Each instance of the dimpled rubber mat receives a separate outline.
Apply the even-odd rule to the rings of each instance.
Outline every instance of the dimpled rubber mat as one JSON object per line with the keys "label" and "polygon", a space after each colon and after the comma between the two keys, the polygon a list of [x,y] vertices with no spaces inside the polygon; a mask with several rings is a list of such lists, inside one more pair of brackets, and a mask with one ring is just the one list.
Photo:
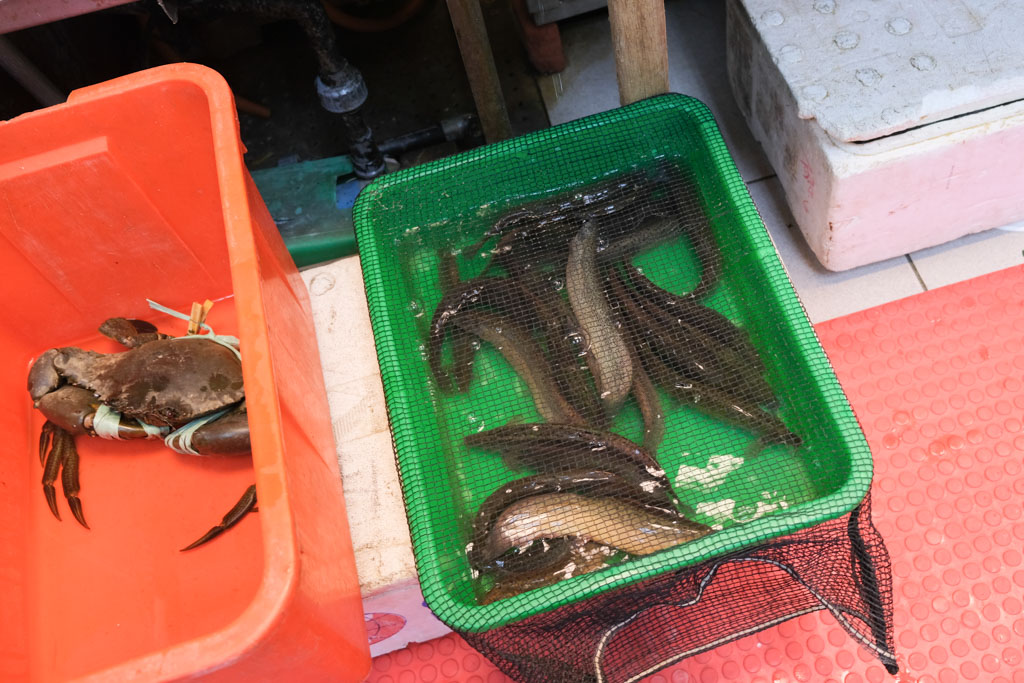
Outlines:
{"label": "dimpled rubber mat", "polygon": [[[894,576],[896,642],[902,683],[950,683],[961,681],[1024,683],[1024,514],[1024,422],[1024,268],[1012,268],[819,324],[816,329],[867,435],[876,462],[873,486],[874,520],[891,553]],[[645,679],[653,683],[737,681],[874,683],[893,679],[869,653],[858,647],[826,611],[794,619],[685,660]],[[455,681],[496,683],[508,679],[454,634],[374,659],[370,682]]]}

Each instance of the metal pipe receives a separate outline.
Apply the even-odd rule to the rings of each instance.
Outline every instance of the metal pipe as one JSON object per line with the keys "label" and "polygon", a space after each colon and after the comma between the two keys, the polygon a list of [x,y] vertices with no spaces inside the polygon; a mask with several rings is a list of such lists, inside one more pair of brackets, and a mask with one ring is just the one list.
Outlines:
{"label": "metal pipe", "polygon": [[316,54],[319,64],[319,74],[328,84],[333,84],[334,75],[344,73],[350,66],[337,48],[333,26],[326,14],[319,0],[189,0],[180,4],[180,10],[193,11],[198,10],[221,11],[254,15],[270,20],[290,20],[298,24],[306,35],[310,45]]}
{"label": "metal pipe", "polygon": [[422,147],[443,142],[455,142],[468,136],[475,118],[471,113],[447,119],[428,127],[388,139],[379,143],[378,147],[384,154],[393,155],[400,154],[411,149]]}
{"label": "metal pipe", "polygon": [[372,136],[372,131],[366,123],[361,113],[357,111],[338,114],[349,143],[349,154],[355,176],[361,179],[371,179],[385,172],[385,161]]}
{"label": "metal pipe", "polygon": [[374,140],[372,131],[365,121],[360,110],[367,97],[367,88],[361,72],[342,56],[335,40],[334,28],[319,0],[192,0],[191,6],[206,9],[217,9],[241,13],[247,13],[273,20],[287,19],[296,22],[305,33],[319,61],[319,73],[315,82],[321,104],[327,111],[338,114],[349,146],[349,153],[356,176],[362,179],[374,178],[385,171],[384,159]]}

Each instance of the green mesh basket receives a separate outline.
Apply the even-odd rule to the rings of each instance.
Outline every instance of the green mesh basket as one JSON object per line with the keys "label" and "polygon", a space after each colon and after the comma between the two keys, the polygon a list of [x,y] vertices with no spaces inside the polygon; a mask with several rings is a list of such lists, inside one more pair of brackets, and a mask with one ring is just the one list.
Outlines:
{"label": "green mesh basket", "polygon": [[[370,312],[420,580],[427,603],[442,621],[458,631],[484,631],[845,515],[865,497],[871,480],[871,458],[864,437],[706,106],[690,97],[666,95],[383,177],[366,188],[355,203],[354,218]],[[657,178],[668,168],[685,180],[686,191],[673,208],[707,225],[721,261],[721,278],[699,304],[721,313],[744,331],[761,359],[774,399],[766,409],[799,438],[800,445],[766,441],[749,430],[676,399],[659,386],[665,433],[655,455],[684,515],[713,529],[704,537],[650,554],[617,551],[609,554],[603,568],[482,605],[491,577],[474,570],[466,556],[477,511],[493,491],[536,470],[466,443],[465,437],[502,426],[545,421],[532,387],[493,343],[478,342],[471,380],[462,392],[438,384],[429,364],[431,322],[446,285],[442,271],[455,259],[461,280],[510,272],[494,266],[496,242],[473,249],[498,220],[546,199],[577,201],[592,188],[623,178],[641,178],[654,189],[635,198],[630,211],[665,213]],[[631,254],[627,261],[660,287],[678,294],[692,291],[701,279],[705,255],[693,235],[678,233]],[[645,435],[644,417],[633,394],[615,411],[608,430],[640,443]],[[560,283],[550,275],[567,266],[557,261],[545,271],[558,289]],[[563,467],[590,467],[585,457]],[[445,345],[442,360],[451,364],[453,351]]]}

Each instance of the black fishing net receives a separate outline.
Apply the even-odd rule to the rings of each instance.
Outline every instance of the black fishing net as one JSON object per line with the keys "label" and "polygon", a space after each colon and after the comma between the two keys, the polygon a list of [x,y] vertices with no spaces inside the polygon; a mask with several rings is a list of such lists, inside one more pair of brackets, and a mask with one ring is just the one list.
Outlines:
{"label": "black fishing net", "polygon": [[870,502],[867,498],[852,513],[783,538],[652,579],[482,633],[461,633],[464,639],[513,679],[520,681],[600,681],[610,683],[636,681],[678,661],[790,619],[819,610],[828,610],[853,639],[881,661],[890,673],[896,673],[892,626],[891,568],[884,544],[870,520]]}
{"label": "black fishing net", "polygon": [[513,677],[523,680],[629,680],[680,658],[812,609],[829,609],[863,644],[891,664],[887,559],[864,502],[872,472],[864,437],[706,109],[688,98],[666,96],[382,179],[364,191],[354,211],[366,284],[421,585],[431,609]]}

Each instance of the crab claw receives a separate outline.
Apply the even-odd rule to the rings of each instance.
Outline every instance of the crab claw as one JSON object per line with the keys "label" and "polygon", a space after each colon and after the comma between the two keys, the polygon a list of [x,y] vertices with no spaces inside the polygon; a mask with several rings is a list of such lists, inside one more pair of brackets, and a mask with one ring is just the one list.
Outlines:
{"label": "crab claw", "polygon": [[99,328],[99,332],[129,348],[135,348],[149,342],[169,338],[169,336],[158,332],[157,328],[149,322],[135,319],[115,318],[109,318]]}
{"label": "crab claw", "polygon": [[72,434],[48,420],[44,425],[40,440],[40,457],[45,460],[42,483],[48,507],[57,519],[61,519],[56,500],[55,482],[60,472],[63,493],[76,520],[85,528],[89,528],[85,520],[79,495],[80,488],[78,472],[79,458]]}
{"label": "crab claw", "polygon": [[33,401],[37,401],[44,396],[59,387],[63,380],[54,367],[54,360],[59,357],[62,352],[58,349],[50,349],[39,356],[32,366],[29,372],[27,387]]}
{"label": "crab claw", "polygon": [[236,524],[248,513],[255,510],[256,502],[256,488],[254,484],[247,488],[239,500],[223,518],[221,523],[213,527],[201,537],[186,547],[181,549],[182,552],[193,549],[213,539]]}

